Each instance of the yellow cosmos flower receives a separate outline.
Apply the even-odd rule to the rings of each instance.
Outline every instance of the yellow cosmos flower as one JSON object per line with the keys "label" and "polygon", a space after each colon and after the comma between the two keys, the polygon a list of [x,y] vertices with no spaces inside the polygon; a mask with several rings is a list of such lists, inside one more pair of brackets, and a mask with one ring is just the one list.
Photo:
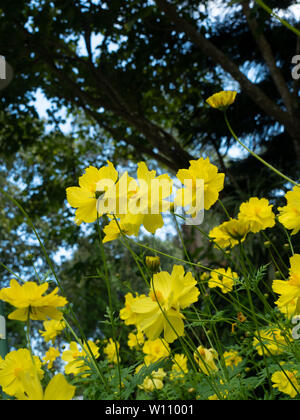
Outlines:
{"label": "yellow cosmos flower", "polygon": [[284,337],[281,333],[280,329],[276,328],[266,328],[259,331],[259,336],[257,331],[253,340],[253,345],[256,350],[261,357],[263,354],[270,355],[278,355],[282,353],[287,350],[287,344]]}
{"label": "yellow cosmos flower", "polygon": [[154,340],[158,338],[163,331],[164,333],[164,338],[168,343],[172,343],[179,336],[184,335],[184,316],[180,311],[186,308],[198,300],[199,290],[195,287],[197,283],[190,272],[185,275],[183,267],[175,265],[171,275],[167,272],[154,273],[152,287],[148,297],[142,297],[135,299],[131,306],[131,310],[136,314],[136,324],[139,329],[143,331],[150,340]]}
{"label": "yellow cosmos flower", "polygon": [[19,349],[19,350],[10,352],[6,356],[4,360],[0,358],[0,385],[2,388],[4,393],[11,396],[15,396],[16,394],[24,392],[24,388],[22,380],[22,376],[26,374],[32,379],[38,374],[39,378],[43,378],[44,373],[41,368],[41,361],[37,356],[33,356],[33,361],[30,353],[28,349]]}
{"label": "yellow cosmos flower", "polygon": [[50,347],[46,353],[44,359],[44,364],[48,364],[48,369],[52,369],[54,361],[60,356],[60,353],[58,349],[53,347]]}
{"label": "yellow cosmos flower", "polygon": [[135,312],[133,312],[132,308],[132,304],[139,298],[144,298],[147,296],[143,295],[137,295],[135,298],[130,292],[125,295],[125,307],[120,310],[120,318],[124,321],[125,325],[135,325],[136,323],[137,316]]}
{"label": "yellow cosmos flower", "polygon": [[213,348],[207,349],[203,346],[199,346],[194,354],[194,358],[199,366],[200,369],[204,374],[209,375],[214,372],[218,370],[218,368],[215,362],[218,358],[218,354],[217,353]]}
{"label": "yellow cosmos flower", "polygon": [[53,344],[55,340],[55,339],[61,332],[66,326],[65,322],[62,320],[48,320],[50,321],[45,321],[43,324],[45,329],[44,331],[40,330],[39,331],[40,333],[43,337],[46,342],[52,341]]}
{"label": "yellow cosmos flower", "polygon": [[290,191],[285,195],[287,201],[287,205],[278,209],[280,213],[278,218],[279,222],[283,224],[288,230],[292,230],[292,235],[297,234],[300,230],[300,187],[296,186]]}
{"label": "yellow cosmos flower", "polygon": [[[106,355],[109,362],[112,363],[116,364],[118,363],[118,359],[117,355],[116,344],[119,352],[120,346],[119,342],[116,342],[116,343],[110,338],[107,345],[106,346],[103,351]],[[120,355],[119,357],[119,363],[120,361]]]}
{"label": "yellow cosmos flower", "polygon": [[163,219],[161,213],[170,209],[170,202],[165,200],[172,194],[173,180],[166,174],[156,176],[156,170],[149,171],[145,162],[139,162],[137,172],[137,182],[131,177],[123,189],[120,187],[125,198],[122,200],[126,202],[123,208],[127,210],[118,214],[117,213],[118,223],[113,219],[104,229],[105,237],[103,242],[108,242],[117,239],[122,233],[130,236],[134,235],[137,236],[141,226],[143,225],[147,231],[153,234],[164,225]]}
{"label": "yellow cosmos flower", "polygon": [[115,240],[119,238],[121,234],[121,231],[124,235],[131,236],[137,236],[143,219],[142,215],[128,215],[128,217],[122,215],[121,218],[118,222],[118,224],[116,220],[111,220],[109,224],[104,227],[103,231],[105,235],[103,239],[103,243],[109,242]]}
{"label": "yellow cosmos flower", "polygon": [[238,278],[239,277],[237,273],[233,272],[232,272],[231,268],[225,269],[221,268],[221,269],[216,270],[213,272],[211,272],[211,277],[209,281],[208,282],[208,287],[211,288],[219,287],[224,294],[228,293],[228,292],[232,291],[235,282]]}
{"label": "yellow cosmos flower", "polygon": [[[92,341],[90,340],[88,341],[89,349],[86,344],[81,345],[81,349],[76,342],[71,342],[69,346],[69,350],[65,350],[62,355],[62,360],[66,362],[65,371],[66,374],[72,374],[77,375],[90,370],[90,369],[85,360],[88,360],[88,354],[91,358],[92,354],[96,360],[99,356],[99,349],[97,345]],[[90,375],[90,373],[85,373],[82,377],[86,377]]]}
{"label": "yellow cosmos flower", "polygon": [[[98,169],[92,166],[88,167],[85,171],[85,174],[79,178],[79,187],[70,187],[66,189],[67,199],[68,202],[72,207],[77,209],[75,213],[75,221],[78,226],[83,222],[88,223],[93,223],[97,218],[100,205],[100,201],[105,202],[106,198],[114,194],[115,192],[115,184],[118,178],[118,173],[111,162],[107,161],[108,165]],[[98,216],[102,216],[101,212]],[[111,188],[113,191],[111,194]]]}
{"label": "yellow cosmos flower", "polygon": [[295,371],[290,371],[286,370],[285,373],[281,371],[278,371],[273,374],[271,378],[272,382],[274,383],[273,388],[277,388],[279,391],[284,393],[288,395],[292,398],[294,398],[299,392],[300,394],[300,385],[297,378],[299,372]]}
{"label": "yellow cosmos flower", "polygon": [[128,338],[127,344],[131,349],[136,348],[141,348],[145,341],[144,334],[140,331],[135,332],[137,333],[129,333]]}
{"label": "yellow cosmos flower", "polygon": [[121,221],[126,224],[135,224],[140,226],[143,225],[147,231],[153,234],[164,225],[163,219],[161,213],[169,210],[171,203],[165,200],[172,194],[173,182],[167,173],[156,177],[156,170],[149,171],[149,170],[145,162],[141,162],[138,164],[137,175],[137,187],[135,191],[131,189],[131,194],[128,206],[128,214]]}
{"label": "yellow cosmos flower", "polygon": [[223,356],[225,361],[225,365],[228,367],[231,367],[238,366],[238,364],[242,362],[242,358],[239,356],[239,352],[235,350],[229,350],[231,351],[224,352]]}
{"label": "yellow cosmos flower", "polygon": [[[164,385],[163,380],[165,378],[166,374],[162,368],[160,368],[156,371],[151,372],[151,375],[146,377],[141,385],[137,386],[141,389],[147,392],[152,392],[155,390],[160,390],[162,389]],[[143,367],[145,365],[141,365],[136,368],[136,369],[135,373],[138,374]]]}
{"label": "yellow cosmos flower", "polygon": [[259,231],[274,227],[275,225],[275,215],[272,210],[273,205],[270,205],[268,200],[264,198],[260,199],[256,197],[252,197],[248,202],[243,203],[240,207],[238,218],[242,223],[249,224],[250,231],[254,233],[258,233]]}
{"label": "yellow cosmos flower", "polygon": [[292,299],[287,305],[279,306],[278,305],[278,310],[283,314],[284,314],[287,319],[291,319],[294,315],[299,315],[300,311],[299,312],[299,308],[297,308],[298,299]]}
{"label": "yellow cosmos flower", "polygon": [[178,190],[174,201],[175,205],[183,207],[190,207],[186,212],[194,217],[203,209],[209,210],[218,199],[219,193],[224,187],[224,181],[225,175],[222,173],[218,173],[218,168],[214,165],[210,163],[209,158],[205,159],[202,158],[190,161],[190,165],[189,169],[182,169],[177,172],[177,177],[185,187]]}
{"label": "yellow cosmos flower", "polygon": [[169,357],[170,353],[170,348],[168,344],[165,340],[159,338],[155,340],[147,340],[144,345],[143,348],[143,353],[146,355],[144,359],[145,364],[148,365],[157,361],[161,359]]}
{"label": "yellow cosmos flower", "polygon": [[184,378],[184,374],[189,372],[188,371],[187,362],[187,357],[183,354],[175,354],[173,359],[173,363],[172,368],[170,374],[170,379],[173,380],[180,379]]}
{"label": "yellow cosmos flower", "polygon": [[244,242],[248,233],[249,233],[250,229],[248,222],[243,221],[236,219],[232,219],[225,222],[219,226],[212,229],[209,234],[209,237],[213,239],[216,245],[214,246],[216,247],[218,246],[223,249],[228,247],[232,248],[240,243]]}
{"label": "yellow cosmos flower", "polygon": [[289,304],[293,302],[297,302],[295,307],[297,307],[299,301],[300,295],[300,254],[296,254],[290,258],[290,264],[291,266],[289,272],[290,276],[288,281],[278,280],[274,280],[272,287],[274,292],[280,295],[279,299],[275,303],[280,307],[284,307]]}
{"label": "yellow cosmos flower", "polygon": [[18,400],[44,400],[48,401],[53,400],[71,400],[74,396],[76,387],[69,384],[66,380],[63,374],[59,373],[52,378],[44,391],[40,382],[36,374],[33,378],[28,375],[22,375],[22,383],[24,391],[16,396]]}
{"label": "yellow cosmos flower", "polygon": [[231,104],[233,104],[236,98],[237,92],[235,91],[222,91],[213,95],[206,100],[207,103],[212,107],[216,109],[218,109],[222,111],[226,110]]}
{"label": "yellow cosmos flower", "polygon": [[66,299],[57,295],[58,288],[55,288],[50,294],[43,296],[49,287],[48,283],[44,283],[40,286],[33,282],[27,282],[23,285],[19,285],[17,281],[13,279],[10,283],[10,287],[2,289],[0,292],[0,299],[8,303],[17,308],[17,309],[8,316],[9,319],[24,321],[26,321],[30,315],[30,319],[42,321],[51,318],[59,321],[63,315],[61,311],[56,308],[63,308],[67,303]]}

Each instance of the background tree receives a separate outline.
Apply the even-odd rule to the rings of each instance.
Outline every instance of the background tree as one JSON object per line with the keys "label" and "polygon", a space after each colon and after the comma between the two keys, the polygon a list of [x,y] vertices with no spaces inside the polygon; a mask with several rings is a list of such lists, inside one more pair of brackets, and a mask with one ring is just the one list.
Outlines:
{"label": "background tree", "polygon": [[[65,202],[65,188],[76,183],[84,168],[90,164],[101,166],[108,158],[124,169],[134,170],[133,162],[146,159],[175,174],[178,169],[188,166],[189,160],[207,154],[226,175],[226,186],[222,198],[233,213],[242,201],[252,195],[266,196],[276,204],[282,203],[282,193],[287,187],[285,182],[271,173],[253,158],[243,154],[234,159],[228,154],[234,142],[226,127],[222,114],[205,105],[205,98],[222,89],[231,88],[239,90],[238,99],[229,112],[230,120],[239,137],[266,160],[294,179],[299,179],[299,82],[291,78],[291,58],[299,52],[299,39],[255,3],[246,1],[222,1],[223,18],[213,18],[211,13],[213,2],[150,0],[109,1],[59,0],[6,0],[0,5],[0,52],[14,68],[14,81],[1,93],[0,100],[0,184],[21,203],[32,218],[52,257],[62,248],[76,251],[75,257],[61,268],[61,273],[77,300],[81,312],[90,332],[94,321],[106,309],[100,305],[99,312],[87,319],[81,292],[89,302],[91,288],[96,287],[98,297],[101,293],[100,281],[88,276],[96,276],[95,263],[97,257],[90,251],[95,243],[94,231],[74,227],[73,214]],[[49,276],[39,248],[20,213],[11,202],[2,199],[0,215],[1,264],[29,279],[36,275],[31,262],[40,275]],[[41,89],[53,105],[47,120],[55,125],[51,131],[38,117],[32,105],[36,89]],[[211,262],[216,263],[215,254],[206,244],[191,240],[190,250],[198,259],[208,255]],[[59,128],[60,120],[55,112],[64,106],[73,119],[72,132],[65,136]],[[286,10],[296,2],[269,0],[270,7]],[[122,268],[116,261],[125,255],[112,245],[109,249],[118,270]],[[263,259],[261,252],[255,251],[251,251],[251,258]],[[10,276],[2,265],[1,275],[6,282]],[[290,15],[289,21],[296,26],[296,19]],[[73,284],[81,285],[76,293]],[[278,233],[277,240],[284,241]]]}

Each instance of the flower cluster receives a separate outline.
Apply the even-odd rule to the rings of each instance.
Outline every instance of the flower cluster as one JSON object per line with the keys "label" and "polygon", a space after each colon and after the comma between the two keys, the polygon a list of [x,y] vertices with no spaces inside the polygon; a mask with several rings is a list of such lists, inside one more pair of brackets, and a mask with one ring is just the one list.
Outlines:
{"label": "flower cluster", "polygon": [[[196,221],[199,214],[210,210],[218,201],[228,218],[217,226],[210,226],[203,235],[210,246],[205,250],[201,244],[195,251],[201,261],[194,262],[179,234],[186,260],[170,254],[171,259],[181,263],[172,266],[166,271],[157,254],[142,259],[128,246],[147,286],[142,289],[128,287],[123,306],[114,311],[107,263],[103,257],[106,284],[109,294],[108,321],[104,322],[105,328],[112,328],[112,337],[94,340],[85,338],[66,297],[58,295],[62,288],[52,287],[48,282],[39,283],[28,281],[23,284],[12,278],[9,287],[0,289],[0,299],[15,308],[8,316],[9,320],[25,322],[27,348],[13,350],[0,360],[0,386],[6,395],[17,400],[69,400],[74,398],[77,387],[80,391],[105,398],[122,396],[138,398],[150,393],[158,398],[172,395],[212,400],[255,395],[257,388],[268,386],[270,395],[282,393],[291,398],[300,398],[299,354],[297,340],[291,328],[295,315],[300,315],[300,254],[290,239],[300,232],[300,186],[296,185],[285,194],[286,205],[276,210],[275,204],[263,197],[252,197],[239,204],[232,218],[219,198],[224,188],[225,177],[208,157],[190,161],[188,167],[178,170],[175,178],[180,187],[175,193],[173,179],[167,174],[158,174],[156,170],[150,170],[145,162],[138,162],[135,179],[126,172],[121,175],[110,160],[101,169],[89,165],[78,181],[78,185],[66,189],[68,204],[75,209],[75,224],[93,223],[102,217],[104,237],[102,245],[124,236],[138,236],[142,227],[152,235],[164,225],[163,214],[170,211],[176,219],[176,208],[184,208],[186,214]],[[222,91],[207,99],[208,105],[223,112],[226,118],[227,108],[235,102],[237,91]],[[287,237],[292,255],[278,251],[267,235],[266,229],[274,229],[278,224]],[[254,265],[256,245],[262,235],[271,258],[271,262],[257,271]],[[30,333],[32,321],[39,321],[39,340],[43,340],[43,357],[34,354],[31,346]],[[121,281],[117,291],[119,296],[128,281]],[[247,248],[252,236],[255,246]]]}

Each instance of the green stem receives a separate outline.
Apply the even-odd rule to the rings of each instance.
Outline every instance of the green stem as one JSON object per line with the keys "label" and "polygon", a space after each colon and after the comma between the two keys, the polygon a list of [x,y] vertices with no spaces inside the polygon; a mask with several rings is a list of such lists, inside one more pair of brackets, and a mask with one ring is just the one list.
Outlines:
{"label": "green stem", "polygon": [[112,330],[113,341],[114,341],[117,359],[117,366],[119,382],[119,392],[121,395],[122,385],[122,381],[120,363],[120,358],[118,344],[116,337],[116,332],[114,319],[113,312],[113,307],[111,289],[110,285],[108,268],[107,263],[106,256],[103,243],[99,222],[99,218],[97,216],[97,228],[99,240],[100,247],[100,251],[102,259],[104,270],[104,276],[107,289],[109,305],[109,314]]}
{"label": "green stem", "polygon": [[278,20],[288,29],[293,32],[299,37],[300,37],[300,31],[288,23],[285,19],[281,18],[268,6],[261,0],[255,0],[256,3],[260,6],[268,13],[273,16]]}
{"label": "green stem", "polygon": [[224,211],[225,214],[229,221],[232,219],[229,214],[226,208],[220,199],[218,199],[218,202]]}
{"label": "green stem", "polygon": [[32,361],[34,362],[32,349],[31,345],[30,334],[30,317],[31,309],[29,306],[28,311],[26,326],[26,337],[28,349],[30,353]]}
{"label": "green stem", "polygon": [[254,157],[257,159],[267,167],[281,177],[287,181],[293,184],[293,185],[300,186],[300,185],[290,178],[285,175],[267,162],[259,156],[254,152],[249,149],[245,144],[241,142],[234,132],[228,120],[227,115],[225,110],[224,113],[225,121],[230,132],[236,141]]}
{"label": "green stem", "polygon": [[85,341],[85,343],[87,348],[86,349],[84,345],[83,347],[81,341],[65,317],[63,319],[67,327],[75,339],[77,343],[81,346],[87,357],[90,361],[93,366],[104,384],[107,388],[107,384],[101,371],[97,363],[94,355],[87,341]]}

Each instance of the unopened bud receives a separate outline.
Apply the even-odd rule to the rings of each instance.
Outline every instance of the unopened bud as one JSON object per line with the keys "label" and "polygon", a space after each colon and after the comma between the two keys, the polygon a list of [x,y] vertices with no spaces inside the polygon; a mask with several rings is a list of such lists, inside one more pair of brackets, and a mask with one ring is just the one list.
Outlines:
{"label": "unopened bud", "polygon": [[157,273],[159,271],[160,265],[160,258],[156,256],[157,257],[150,256],[146,256],[145,261],[146,265],[153,273]]}

